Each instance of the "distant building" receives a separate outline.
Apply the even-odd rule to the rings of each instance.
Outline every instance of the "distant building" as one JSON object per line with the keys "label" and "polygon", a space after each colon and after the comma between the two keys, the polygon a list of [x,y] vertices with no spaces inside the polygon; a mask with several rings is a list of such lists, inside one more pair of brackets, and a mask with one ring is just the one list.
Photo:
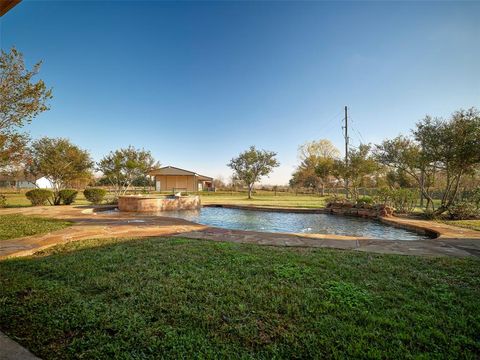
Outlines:
{"label": "distant building", "polygon": [[156,191],[170,191],[174,192],[179,191],[187,191],[194,192],[207,190],[205,191],[213,190],[213,178],[199,174],[195,172],[178,168],[172,166],[162,167],[163,168],[154,169],[149,172],[150,176],[154,177],[155,181],[155,187]]}
{"label": "distant building", "polygon": [[17,189],[23,189],[44,188],[49,189],[54,188],[52,184],[47,178],[43,177],[36,179],[30,176],[27,176],[20,172],[15,174],[5,175],[0,175],[0,187],[6,188]]}

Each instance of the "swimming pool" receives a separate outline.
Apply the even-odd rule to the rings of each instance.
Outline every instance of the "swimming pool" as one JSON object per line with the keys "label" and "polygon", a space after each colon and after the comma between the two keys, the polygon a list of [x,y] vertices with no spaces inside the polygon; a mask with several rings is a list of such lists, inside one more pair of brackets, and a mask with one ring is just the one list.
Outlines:
{"label": "swimming pool", "polygon": [[275,212],[217,207],[205,207],[198,210],[172,211],[161,213],[159,215],[179,218],[210,226],[229,229],[271,232],[329,234],[366,237],[374,239],[395,240],[420,240],[431,239],[431,236],[404,229],[393,227],[376,220],[327,214]]}

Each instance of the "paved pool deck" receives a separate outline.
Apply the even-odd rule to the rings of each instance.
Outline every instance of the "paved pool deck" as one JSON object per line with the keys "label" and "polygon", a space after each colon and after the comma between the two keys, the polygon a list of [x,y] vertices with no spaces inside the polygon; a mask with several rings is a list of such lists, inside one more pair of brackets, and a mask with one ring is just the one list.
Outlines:
{"label": "paved pool deck", "polygon": [[[400,227],[420,231],[437,233],[438,237],[434,239],[413,241],[387,240],[380,240],[361,237],[317,234],[294,234],[231,230],[210,227],[187,221],[183,219],[106,211],[109,207],[71,206],[49,206],[0,209],[0,214],[19,214],[60,219],[71,221],[73,225],[65,229],[46,234],[0,241],[0,259],[28,255],[57,244],[92,238],[127,238],[171,236],[214,241],[290,247],[333,248],[380,253],[427,256],[452,256],[459,257],[480,256],[480,232],[430,221],[396,217],[382,218],[381,221]],[[310,212],[324,212],[322,209],[306,209],[272,208],[268,207],[260,210],[277,211]],[[242,208],[259,209],[251,206]]]}

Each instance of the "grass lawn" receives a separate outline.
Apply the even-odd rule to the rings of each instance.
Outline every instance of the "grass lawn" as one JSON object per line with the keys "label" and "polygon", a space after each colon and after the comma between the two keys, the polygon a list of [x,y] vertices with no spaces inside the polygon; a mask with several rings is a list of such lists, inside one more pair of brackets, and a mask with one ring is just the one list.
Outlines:
{"label": "grass lawn", "polygon": [[[25,195],[25,191],[21,192],[0,192],[2,194],[6,196],[7,200],[7,207],[27,207],[32,205]],[[84,198],[83,191],[79,191],[74,205],[84,205],[91,204]]]}
{"label": "grass lawn", "polygon": [[6,193],[0,193],[6,196],[7,200],[7,207],[20,207],[31,206],[31,205],[30,201],[26,198],[24,192],[19,193],[10,192]]}
{"label": "grass lawn", "polygon": [[70,225],[70,222],[54,219],[36,217],[26,216],[18,214],[13,214],[11,215],[0,215],[0,240],[4,240],[21,237],[46,233],[62,229]]}
{"label": "grass lawn", "polygon": [[474,230],[480,231],[480,220],[446,220],[441,222],[451,225],[457,226]]}
{"label": "grass lawn", "polygon": [[[272,191],[257,191],[253,199],[248,200],[246,192],[234,192],[200,193],[202,203],[207,204],[215,203],[222,204],[253,205],[259,206],[296,207],[316,208],[325,206],[325,201],[326,197],[322,197],[317,195],[297,195],[290,193],[277,193],[276,197]],[[31,206],[24,193],[15,193],[11,192],[3,194],[7,197],[7,207],[14,207]],[[79,205],[85,205],[90,203],[84,197],[82,192],[80,191],[74,204]]]}
{"label": "grass lawn", "polygon": [[144,240],[94,240],[74,242],[49,249],[33,257],[0,261],[0,329],[44,359],[71,358],[340,358],[477,358],[480,351],[480,261],[473,259],[433,258],[373,254],[325,249],[292,249],[180,239],[153,238]]}
{"label": "grass lawn", "polygon": [[247,205],[281,207],[294,207],[317,208],[325,206],[327,197],[323,197],[314,195],[297,195],[290,193],[283,193],[279,192],[276,197],[272,191],[265,192],[259,191],[253,195],[253,199],[248,199],[246,192],[233,192],[201,193],[201,198],[202,204],[224,204]]}

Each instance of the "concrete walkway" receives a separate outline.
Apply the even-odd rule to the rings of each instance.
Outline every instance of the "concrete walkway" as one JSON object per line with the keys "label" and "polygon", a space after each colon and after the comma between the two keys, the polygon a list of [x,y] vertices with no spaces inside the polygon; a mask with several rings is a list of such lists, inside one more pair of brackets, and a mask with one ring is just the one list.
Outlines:
{"label": "concrete walkway", "polygon": [[26,349],[14,341],[9,338],[0,331],[0,360],[37,360],[41,359],[31,353]]}
{"label": "concrete walkway", "polygon": [[[140,215],[133,213],[120,213],[112,211],[97,211],[102,209],[85,206],[55,206],[1,209],[0,214],[19,214],[54,218],[72,221],[74,226],[52,233],[17,239],[0,241],[0,258],[29,255],[53,245],[91,238],[175,236],[197,239],[276,246],[350,249],[360,251],[412,255],[437,256],[480,256],[480,232],[434,222],[393,217],[381,219],[386,223],[405,228],[433,232],[439,235],[437,239],[414,241],[379,240],[349,236],[314,234],[293,234],[230,230],[209,227],[176,218]],[[312,210],[295,209],[295,211],[311,212]],[[287,211],[287,209],[275,209],[279,211]]]}

